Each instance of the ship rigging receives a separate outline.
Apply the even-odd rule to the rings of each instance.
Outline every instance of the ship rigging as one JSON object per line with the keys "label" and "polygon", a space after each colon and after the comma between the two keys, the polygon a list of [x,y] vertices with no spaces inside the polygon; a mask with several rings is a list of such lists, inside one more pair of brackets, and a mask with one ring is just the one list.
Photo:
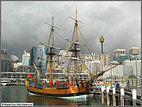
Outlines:
{"label": "ship rigging", "polygon": [[[44,85],[41,81],[41,58],[41,46],[42,44],[40,44],[40,58],[39,56],[40,61],[38,62],[40,62],[38,67],[40,68],[38,70],[35,65],[34,63],[34,66],[38,75],[33,78],[28,78],[25,83],[26,83],[26,85],[28,92],[35,94],[48,96],[61,97],[66,97],[79,96],[83,96],[88,94],[89,93],[89,89],[90,85],[92,82],[92,80],[96,79],[108,70],[102,71],[98,74],[94,75],[90,75],[90,79],[89,79],[85,81],[80,81],[78,80],[77,69],[77,64],[81,61],[87,61],[87,59],[83,58],[81,58],[78,54],[80,51],[80,44],[78,41],[78,32],[77,32],[79,28],[78,26],[78,22],[82,22],[77,19],[77,8],[76,10],[76,17],[71,19],[75,20],[74,34],[72,39],[71,42],[70,40],[71,44],[69,51],[73,54],[70,56],[57,55],[55,52],[55,49],[57,49],[61,50],[61,48],[58,48],[54,46],[54,27],[56,28],[58,27],[54,26],[54,16],[52,16],[52,22],[51,24],[47,24],[51,26],[51,31],[48,44],[43,44],[43,45],[47,47],[47,52],[46,50],[47,58],[49,59],[45,59],[46,61],[49,65],[49,72],[50,74],[49,79],[49,83],[46,83],[45,81]],[[54,56],[62,56],[70,59],[73,60],[74,64],[74,73],[73,82],[72,80],[70,84],[68,79],[56,79],[52,78],[53,64],[54,60]],[[38,77],[38,80],[34,79],[37,77]],[[50,45],[49,43],[50,41]],[[68,74],[67,76],[69,76]]]}

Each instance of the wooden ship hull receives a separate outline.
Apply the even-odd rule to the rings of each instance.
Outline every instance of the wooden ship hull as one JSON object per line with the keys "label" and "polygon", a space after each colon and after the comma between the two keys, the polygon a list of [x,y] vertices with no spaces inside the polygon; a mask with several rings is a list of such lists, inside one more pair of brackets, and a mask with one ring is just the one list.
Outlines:
{"label": "wooden ship hull", "polygon": [[29,83],[27,80],[26,83],[27,91],[33,94],[41,95],[45,96],[49,96],[62,97],[78,96],[83,95],[87,95],[89,92],[89,86],[86,84],[79,84],[79,90],[77,85],[65,87],[47,87],[37,86],[29,84]]}

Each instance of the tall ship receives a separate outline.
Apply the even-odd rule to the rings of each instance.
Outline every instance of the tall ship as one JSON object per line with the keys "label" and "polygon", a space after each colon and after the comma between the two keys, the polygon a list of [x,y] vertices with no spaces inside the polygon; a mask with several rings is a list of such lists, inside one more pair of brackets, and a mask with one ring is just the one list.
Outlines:
{"label": "tall ship", "polygon": [[[98,74],[90,76],[91,77],[87,79],[89,80],[80,81],[78,80],[77,69],[77,65],[80,61],[78,60],[82,60],[78,55],[80,51],[79,45],[81,44],[78,41],[78,36],[77,32],[78,28],[78,22],[79,22],[77,18],[77,9],[76,11],[76,18],[71,18],[76,21],[75,22],[74,32],[75,36],[74,35],[74,40],[71,41],[72,44],[69,50],[72,54],[71,59],[74,63],[74,74],[72,79],[66,79],[66,80],[62,78],[60,79],[55,79],[52,77],[54,56],[56,55],[55,52],[56,47],[54,45],[54,34],[53,36],[54,28],[54,16],[52,16],[52,24],[50,24],[51,28],[50,39],[50,44],[46,45],[48,47],[46,53],[48,57],[47,56],[46,62],[48,62],[49,68],[49,82],[42,80],[41,79],[41,47],[40,50],[39,65],[39,69],[36,68],[35,63],[34,65],[36,69],[36,73],[37,72],[34,77],[28,74],[28,78],[26,80],[25,84],[29,93],[34,94],[46,96],[58,97],[63,98],[82,97],[86,97],[89,93],[90,89],[90,85],[92,82],[92,80],[96,79],[100,76],[105,72],[109,70],[102,71]],[[66,74],[66,78],[67,77],[70,75]],[[41,46],[43,44],[40,44],[40,48]],[[113,66],[114,67],[118,65]]]}

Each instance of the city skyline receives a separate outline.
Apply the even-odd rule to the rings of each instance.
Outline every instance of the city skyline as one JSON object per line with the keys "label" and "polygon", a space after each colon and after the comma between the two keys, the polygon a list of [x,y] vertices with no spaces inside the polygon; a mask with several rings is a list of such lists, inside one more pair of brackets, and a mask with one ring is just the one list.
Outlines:
{"label": "city skyline", "polygon": [[[64,39],[71,39],[73,34],[74,21],[68,17],[75,17],[75,7],[77,7],[78,15],[78,19],[82,21],[84,24],[79,23],[79,27],[86,41],[91,52],[96,53],[101,53],[99,38],[102,34],[104,37],[104,53],[110,53],[112,58],[113,50],[119,48],[126,49],[128,55],[128,49],[131,47],[139,47],[140,50],[141,48],[141,2],[139,1],[100,1],[42,1],[2,1],[2,6],[1,4],[2,10],[1,19],[2,25],[1,23],[2,30],[1,37],[2,49],[6,49],[9,57],[13,54],[21,58],[24,50],[28,52],[34,47],[38,45],[41,42],[47,44],[51,27],[47,25],[44,22],[51,23],[52,11],[53,11],[55,19],[55,25],[61,29],[55,29],[55,46],[61,47],[61,48],[65,49],[65,44],[67,43]],[[79,40],[83,43],[80,33],[79,34]]]}

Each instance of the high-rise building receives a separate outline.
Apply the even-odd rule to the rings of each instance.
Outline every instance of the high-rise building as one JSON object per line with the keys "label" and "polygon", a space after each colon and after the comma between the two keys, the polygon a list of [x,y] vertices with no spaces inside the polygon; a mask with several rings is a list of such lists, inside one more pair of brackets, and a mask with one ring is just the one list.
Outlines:
{"label": "high-rise building", "polygon": [[120,56],[125,56],[126,54],[126,50],[124,49],[115,49],[114,52],[114,59],[115,61],[117,57]]}
{"label": "high-rise building", "polygon": [[[141,75],[141,60],[126,60],[126,62],[125,60],[123,64],[125,67],[125,71],[124,69],[125,73],[124,71],[125,75],[129,76],[130,75],[135,75],[136,76],[137,74],[139,79]],[[128,67],[131,67],[132,70],[129,70]],[[136,71],[137,69],[137,73],[136,75]]]}
{"label": "high-rise building", "polygon": [[0,53],[1,51],[1,66],[2,70],[1,68],[2,72],[12,72],[13,70],[13,64],[11,60],[10,62],[7,58],[7,53],[6,49],[1,49]]}
{"label": "high-rise building", "polygon": [[1,65],[2,69],[1,68],[2,72],[12,72],[13,70],[13,65],[12,61],[6,60],[2,60],[2,61]]}
{"label": "high-rise building", "polygon": [[101,71],[102,67],[102,62],[101,64],[100,60],[97,60],[93,61],[88,61],[84,64],[86,64],[87,71],[88,69],[91,73],[92,74],[94,75]]}
{"label": "high-rise building", "polygon": [[126,50],[124,49],[115,49],[114,52],[113,56],[113,60],[118,62],[121,63],[124,61],[128,59],[128,57],[126,55]]}
{"label": "high-rise building", "polygon": [[22,56],[22,65],[29,65],[30,57],[30,53],[27,53],[25,50]]}
{"label": "high-rise building", "polygon": [[69,59],[68,57],[72,56],[72,52],[64,50],[60,50],[59,55],[61,55],[59,58],[59,62],[63,63],[62,64],[62,66],[67,67],[68,67],[70,61],[70,57]]}
{"label": "high-rise building", "polygon": [[135,57],[136,55],[139,60],[139,48],[137,47],[132,47],[130,48],[129,49],[129,56],[130,60],[133,60],[137,57]]}
{"label": "high-rise building", "polygon": [[105,65],[103,66],[108,65],[110,64],[110,54],[101,54],[100,57],[100,61]]}
{"label": "high-rise building", "polygon": [[35,47],[33,47],[30,51],[30,63],[29,64],[33,66],[33,62],[35,57],[34,55],[35,51]]}
{"label": "high-rise building", "polygon": [[89,57],[93,57],[90,59],[95,60],[99,60],[101,58],[99,57],[100,55],[95,53],[91,53],[91,56]]}
{"label": "high-rise building", "polygon": [[1,49],[1,60],[7,60],[7,53],[6,49]]}
{"label": "high-rise building", "polygon": [[40,62],[40,47],[41,49],[41,71],[44,72],[46,71],[46,66],[47,68],[46,63],[46,53],[45,55],[46,50],[45,46],[41,44],[41,48],[39,44],[37,47],[33,47],[30,51],[30,65],[33,65],[33,62],[35,64],[37,68],[39,68]]}
{"label": "high-rise building", "polygon": [[91,53],[91,55],[85,55],[85,59],[96,61],[96,60],[100,60],[102,66],[109,65],[110,63],[110,54],[101,54]]}

